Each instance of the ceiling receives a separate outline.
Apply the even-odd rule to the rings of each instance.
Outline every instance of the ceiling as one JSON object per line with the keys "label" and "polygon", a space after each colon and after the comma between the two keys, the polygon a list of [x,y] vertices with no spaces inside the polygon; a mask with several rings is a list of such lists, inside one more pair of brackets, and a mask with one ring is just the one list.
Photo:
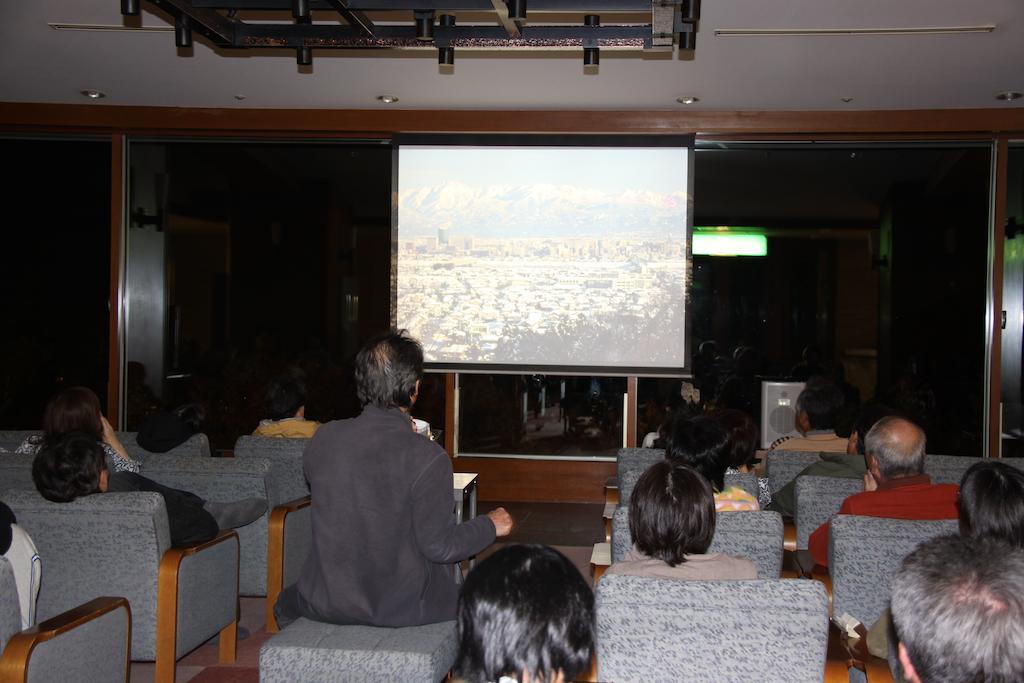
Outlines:
{"label": "ceiling", "polygon": [[[0,101],[12,102],[86,103],[79,91],[93,88],[108,95],[96,104],[232,108],[674,110],[844,110],[1024,107],[1024,100],[1008,103],[995,100],[995,93],[1008,90],[1024,91],[1024,4],[1018,0],[977,0],[970,2],[923,0],[785,0],[705,0],[703,4],[694,59],[643,58],[639,52],[616,53],[603,49],[598,74],[585,74],[579,49],[559,53],[458,51],[453,73],[440,73],[435,49],[399,52],[314,50],[313,67],[297,67],[294,50],[215,51],[197,33],[194,47],[179,54],[172,32],[108,32],[53,30],[51,23],[125,26],[118,0],[37,0],[3,3],[0,18]],[[719,36],[716,31],[730,29],[849,29],[972,26],[995,25],[991,32],[935,35]],[[166,16],[143,0],[141,26],[171,28]],[[375,98],[383,93],[399,96],[399,102],[387,106]],[[691,105],[676,104],[677,96],[696,95],[700,101]]]}

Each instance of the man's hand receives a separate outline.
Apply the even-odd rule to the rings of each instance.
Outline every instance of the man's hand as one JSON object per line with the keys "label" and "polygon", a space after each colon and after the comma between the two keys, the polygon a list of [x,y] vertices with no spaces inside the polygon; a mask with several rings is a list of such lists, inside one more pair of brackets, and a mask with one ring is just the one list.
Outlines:
{"label": "man's hand", "polygon": [[515,524],[513,519],[509,513],[502,506],[487,513],[487,515],[495,526],[496,536],[501,537],[508,536],[512,531]]}
{"label": "man's hand", "polygon": [[878,488],[878,484],[873,476],[870,471],[865,472],[863,479],[865,491],[874,491]]}

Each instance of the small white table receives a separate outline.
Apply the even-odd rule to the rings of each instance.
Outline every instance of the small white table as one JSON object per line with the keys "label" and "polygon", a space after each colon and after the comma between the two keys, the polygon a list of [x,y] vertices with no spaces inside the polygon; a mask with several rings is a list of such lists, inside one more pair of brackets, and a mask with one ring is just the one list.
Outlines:
{"label": "small white table", "polygon": [[[464,510],[468,493],[469,510],[467,519],[472,519],[476,517],[477,509],[477,489],[478,473],[463,473],[455,472],[453,479],[453,488],[455,508],[456,523],[462,523],[464,516]],[[456,584],[462,582],[461,562],[453,565]],[[470,558],[469,565],[471,569],[475,562],[474,558]]]}

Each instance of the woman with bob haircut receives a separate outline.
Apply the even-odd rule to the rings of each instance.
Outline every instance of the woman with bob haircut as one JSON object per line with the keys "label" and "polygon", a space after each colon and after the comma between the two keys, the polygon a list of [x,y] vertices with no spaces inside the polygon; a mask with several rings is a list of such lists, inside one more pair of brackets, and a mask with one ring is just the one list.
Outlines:
{"label": "woman with bob haircut", "polygon": [[692,467],[711,484],[714,495],[715,509],[719,511],[758,511],[760,507],[756,498],[739,487],[724,487],[724,476],[731,463],[733,444],[728,433],[719,420],[707,415],[692,417],[680,414],[672,418],[666,433],[666,459]]}
{"label": "woman with bob haircut", "polygon": [[961,535],[971,537],[989,536],[999,538],[1018,548],[1024,548],[1024,472],[997,460],[978,462],[967,470],[961,480],[959,495],[960,514],[959,519]]}
{"label": "woman with bob haircut", "polygon": [[716,580],[757,579],[757,569],[750,560],[717,553],[706,553],[713,539],[716,523],[716,510],[711,488],[706,478],[691,467],[666,460],[652,465],[639,479],[631,495],[629,523],[633,546],[622,560],[611,565],[605,573],[688,580]]}
{"label": "woman with bob haircut", "polygon": [[559,683],[572,680],[589,670],[594,649],[594,595],[578,570],[565,556],[546,546],[514,544],[504,547],[478,564],[468,575],[459,596],[457,612],[458,652],[454,669],[457,680],[478,683],[486,682]]}
{"label": "woman with bob haircut", "polygon": [[17,453],[36,455],[47,441],[53,441],[65,434],[78,433],[90,435],[101,444],[110,471],[139,473],[140,467],[138,461],[133,460],[102,413],[98,398],[92,390],[85,387],[71,387],[63,390],[54,395],[47,404],[43,416],[43,436],[29,436],[17,449]]}

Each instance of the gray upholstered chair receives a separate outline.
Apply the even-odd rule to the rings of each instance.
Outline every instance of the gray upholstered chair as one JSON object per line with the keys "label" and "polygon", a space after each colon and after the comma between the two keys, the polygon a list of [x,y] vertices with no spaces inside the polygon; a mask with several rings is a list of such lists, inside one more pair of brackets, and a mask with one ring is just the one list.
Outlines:
{"label": "gray upholstered chair", "polygon": [[128,432],[118,431],[116,434],[126,449],[133,458],[138,458],[150,455],[175,456],[187,456],[210,457],[211,450],[208,438],[205,434],[201,433],[194,434],[181,444],[159,454],[153,453],[141,447],[137,442],[137,432]]}
{"label": "gray upholstered chair", "polygon": [[[194,493],[204,499],[219,502],[230,502],[252,497],[271,499],[270,482],[271,463],[264,457],[238,458],[217,458],[158,454],[141,457],[142,474],[164,485]],[[270,511],[268,506],[268,512],[253,522],[236,530],[240,547],[239,594],[245,596],[264,596],[267,583],[267,527]]]}
{"label": "gray upholstered chair", "polygon": [[[759,578],[778,578],[781,572],[783,557],[783,523],[780,513],[768,511],[751,512],[722,512],[717,514],[715,534],[708,552],[717,552],[750,559],[757,567]],[[625,556],[632,544],[629,528],[629,508],[623,506],[617,509],[613,518],[612,545],[612,562],[617,562]]]}
{"label": "gray upholstered chair", "polygon": [[309,495],[310,490],[305,478],[303,467],[303,454],[310,439],[277,438],[246,435],[238,437],[234,447],[234,457],[240,459],[255,457],[266,458],[270,463],[270,477],[268,487],[270,506],[274,507]]}
{"label": "gray upholstered chair", "polygon": [[938,520],[916,521],[848,515],[837,515],[830,521],[829,569],[832,585],[833,613],[837,615],[848,613],[870,628],[888,605],[891,581],[903,559],[922,542],[936,536],[958,533],[958,520]]}
{"label": "gray upholstered chair", "polygon": [[765,475],[769,482],[769,486],[773,494],[795,479],[800,472],[808,466],[820,460],[820,455],[816,452],[786,451],[766,451],[765,470]]}
{"label": "gray upholstered chair", "polygon": [[833,477],[801,476],[796,479],[795,496],[796,501],[795,520],[797,550],[807,550],[810,535],[821,525],[827,522],[831,516],[837,513],[846,498],[864,490],[863,480]]}
{"label": "gray upholstered chair", "polygon": [[[289,683],[298,680],[308,683],[332,683],[339,680],[378,681],[440,681],[446,677],[455,659],[457,647],[454,621],[397,629],[349,625],[341,626],[298,619],[265,643],[261,649],[259,663],[261,683]],[[271,516],[269,562],[271,583],[268,587],[268,632],[277,631],[271,609],[281,589],[295,581],[311,546],[310,498],[308,496],[274,509]]]}
{"label": "gray upholstered chair", "polygon": [[128,678],[131,635],[131,614],[126,598],[104,597],[96,598],[25,630],[21,630],[21,616],[13,571],[7,560],[0,556],[0,681],[88,681],[100,683],[126,682]]}
{"label": "gray upholstered chair", "polygon": [[622,683],[633,681],[751,681],[767,682],[822,681],[824,677],[829,628],[827,596],[821,582],[804,580],[770,580],[694,582],[607,574],[596,587],[596,621],[598,680]]}
{"label": "gray upholstered chair", "polygon": [[665,455],[665,449],[627,448],[617,450],[616,463],[619,497],[620,504],[627,505],[634,487],[641,474],[650,466],[664,459]]}
{"label": "gray upholstered chair", "polygon": [[238,539],[234,531],[223,531],[212,541],[187,547],[171,548],[164,500],[159,494],[146,492],[92,495],[64,504],[48,502],[32,491],[8,491],[3,496],[35,543],[45,563],[36,616],[43,621],[99,595],[121,595],[129,601],[132,610],[131,659],[156,662],[156,680],[160,683],[173,682],[177,659],[220,632],[220,661],[234,661],[237,624]]}
{"label": "gray upholstered chair", "polygon": [[33,456],[24,454],[8,453],[0,453],[0,491],[13,489],[22,490],[36,490],[31,475]]}
{"label": "gray upholstered chair", "polygon": [[20,446],[27,437],[42,434],[41,430],[0,430],[0,452],[5,451],[13,452]]}

